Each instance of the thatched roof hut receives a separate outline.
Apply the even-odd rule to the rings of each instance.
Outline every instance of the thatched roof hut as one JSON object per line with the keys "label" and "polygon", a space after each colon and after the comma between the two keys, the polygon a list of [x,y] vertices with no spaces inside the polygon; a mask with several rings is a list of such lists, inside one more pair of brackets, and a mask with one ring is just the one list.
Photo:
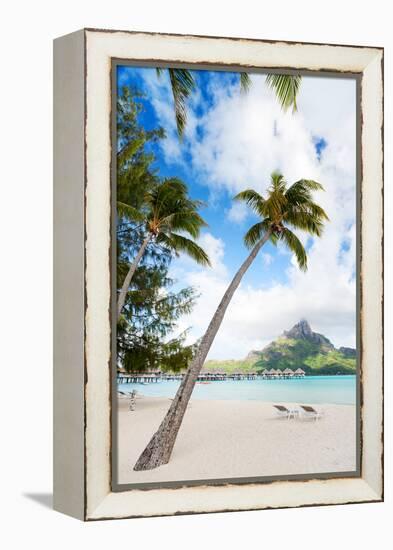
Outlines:
{"label": "thatched roof hut", "polygon": [[296,375],[300,375],[304,376],[305,375],[305,371],[300,368],[299,368],[297,369],[296,369],[295,373]]}

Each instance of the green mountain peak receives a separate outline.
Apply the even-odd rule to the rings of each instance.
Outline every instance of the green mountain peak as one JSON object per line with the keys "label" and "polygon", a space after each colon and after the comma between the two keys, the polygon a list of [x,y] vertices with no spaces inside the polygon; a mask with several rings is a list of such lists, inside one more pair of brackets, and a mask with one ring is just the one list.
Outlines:
{"label": "green mountain peak", "polygon": [[356,370],[356,350],[347,347],[336,349],[330,340],[322,334],[314,332],[306,319],[302,319],[288,331],[284,331],[283,335],[272,342],[260,351],[254,350],[248,354],[247,360],[255,361],[254,366],[257,370],[272,369],[279,369],[284,370],[288,368],[294,370],[301,367],[308,375],[355,374]]}

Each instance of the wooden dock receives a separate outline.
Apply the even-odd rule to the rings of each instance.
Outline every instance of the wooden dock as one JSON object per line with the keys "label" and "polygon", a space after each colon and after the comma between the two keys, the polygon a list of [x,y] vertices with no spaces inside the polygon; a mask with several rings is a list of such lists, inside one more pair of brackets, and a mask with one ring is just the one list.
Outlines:
{"label": "wooden dock", "polygon": [[[282,379],[303,378],[305,374],[292,374],[276,373],[272,374],[256,373],[233,373],[229,374],[225,373],[201,373],[198,377],[197,382],[203,382],[224,381],[228,380],[232,381],[249,380],[259,380]],[[183,379],[184,373],[173,374],[167,373],[157,373],[153,374],[149,373],[130,373],[126,374],[122,373],[117,373],[117,384],[140,383],[140,384],[157,383],[164,381],[180,381]]]}

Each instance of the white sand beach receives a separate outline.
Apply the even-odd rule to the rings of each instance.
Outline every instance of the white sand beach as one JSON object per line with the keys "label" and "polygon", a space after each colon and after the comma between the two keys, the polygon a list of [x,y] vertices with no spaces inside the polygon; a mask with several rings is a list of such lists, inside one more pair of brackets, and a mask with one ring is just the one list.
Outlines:
{"label": "white sand beach", "polygon": [[228,478],[268,476],[352,471],[356,470],[356,408],[352,405],[314,405],[325,414],[319,421],[278,418],[271,403],[256,401],[233,401],[191,400],[182,425],[169,463],[156,469],[144,472],[135,472],[132,467],[157,428],[170,404],[170,399],[137,396],[135,411],[129,411],[129,399],[119,397],[118,422],[118,483],[133,483]]}

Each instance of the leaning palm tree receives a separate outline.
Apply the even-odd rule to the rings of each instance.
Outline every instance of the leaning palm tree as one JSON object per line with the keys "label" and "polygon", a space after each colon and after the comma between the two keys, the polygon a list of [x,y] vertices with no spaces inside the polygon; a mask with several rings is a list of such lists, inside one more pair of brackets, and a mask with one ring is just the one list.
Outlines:
{"label": "leaning palm tree", "polygon": [[247,232],[244,239],[247,247],[252,250],[237,272],[227,289],[212,319],[184,376],[174,399],[163,421],[134,466],[134,470],[147,470],[168,463],[192,392],[207,355],[221,324],[229,304],[244,275],[265,243],[271,241],[274,245],[281,241],[295,255],[300,269],[304,271],[307,269],[307,256],[305,248],[293,230],[301,230],[319,238],[322,234],[324,223],[328,218],[324,210],[312,200],[312,192],[323,189],[322,185],[312,180],[299,180],[288,188],[283,176],[275,172],[271,176],[271,182],[266,198],[250,188],[238,194],[234,199],[245,201],[254,211],[260,219]]}
{"label": "leaning palm tree", "polygon": [[[182,138],[185,130],[187,119],[186,101],[195,89],[196,83],[191,70],[180,68],[169,68],[168,71],[174,103],[175,115],[178,136]],[[301,75],[268,74],[266,77],[266,84],[274,91],[279,102],[284,111],[292,107],[293,111],[297,111],[297,97],[301,82]],[[241,92],[246,93],[251,86],[252,81],[248,73],[240,72],[240,88]],[[156,68],[159,77],[162,73],[162,68]]]}
{"label": "leaning palm tree", "polygon": [[[123,284],[118,296],[117,308],[118,320],[119,320],[133,276],[150,242],[153,241],[178,255],[181,252],[185,253],[201,265],[210,265],[209,259],[205,251],[193,240],[199,236],[201,228],[207,225],[198,212],[202,202],[190,199],[188,195],[187,186],[180,180],[176,178],[169,178],[151,188],[144,198],[144,205],[140,211],[127,204],[118,202],[118,210],[123,215],[144,225],[144,237],[137,253],[130,265]],[[187,234],[193,238],[188,238]]]}

